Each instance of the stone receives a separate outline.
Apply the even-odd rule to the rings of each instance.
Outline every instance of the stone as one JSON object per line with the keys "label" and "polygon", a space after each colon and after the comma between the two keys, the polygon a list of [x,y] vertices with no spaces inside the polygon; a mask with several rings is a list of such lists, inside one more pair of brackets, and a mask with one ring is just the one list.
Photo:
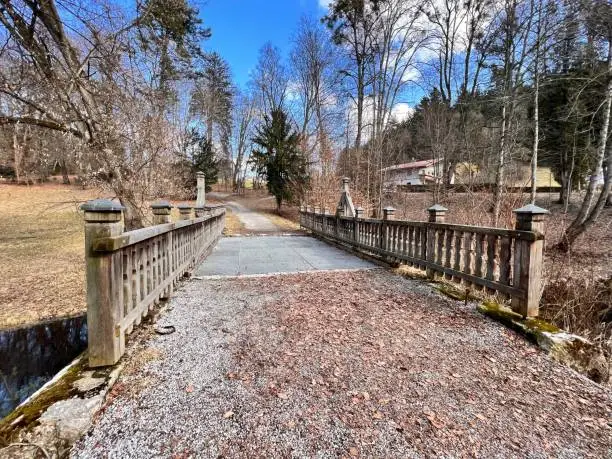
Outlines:
{"label": "stone", "polygon": [[79,392],[84,393],[93,390],[102,386],[105,382],[105,378],[95,378],[89,375],[81,378],[77,380],[73,383],[73,387],[79,391]]}
{"label": "stone", "polygon": [[83,399],[75,398],[56,402],[47,409],[39,419],[40,425],[45,425],[54,426],[58,434],[59,438],[67,441],[71,443],[76,442],[80,437],[86,433],[90,426],[94,415],[101,406],[103,399],[102,395],[98,395],[88,399]]}

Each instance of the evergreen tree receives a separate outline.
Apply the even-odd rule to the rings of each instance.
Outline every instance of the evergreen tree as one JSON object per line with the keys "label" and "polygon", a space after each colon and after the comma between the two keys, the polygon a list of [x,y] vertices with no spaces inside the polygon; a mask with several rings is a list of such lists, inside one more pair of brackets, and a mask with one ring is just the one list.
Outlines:
{"label": "evergreen tree", "polygon": [[171,82],[180,78],[181,74],[190,73],[192,58],[201,56],[200,41],[211,36],[210,29],[202,27],[202,22],[198,15],[198,10],[190,5],[189,0],[147,0],[137,6],[141,17],[138,29],[138,38],[143,51],[156,53],[160,56],[155,73],[157,88],[164,102],[177,96],[171,88]]}
{"label": "evergreen tree", "polygon": [[192,174],[192,179],[195,185],[196,179],[196,172],[203,172],[205,175],[205,183],[207,192],[212,190],[211,185],[216,184],[218,180],[218,170],[219,162],[216,156],[212,143],[203,134],[199,133],[196,129],[192,129],[189,133],[186,145],[186,152],[190,163]]}
{"label": "evergreen tree", "polygon": [[255,172],[266,179],[268,191],[276,198],[277,210],[279,212],[283,201],[291,201],[302,195],[309,182],[308,169],[308,163],[304,154],[299,148],[300,136],[292,127],[287,118],[287,114],[281,109],[274,109],[270,116],[264,116],[264,121],[256,130],[256,135],[253,139],[254,144],[260,147],[253,150],[250,161]]}

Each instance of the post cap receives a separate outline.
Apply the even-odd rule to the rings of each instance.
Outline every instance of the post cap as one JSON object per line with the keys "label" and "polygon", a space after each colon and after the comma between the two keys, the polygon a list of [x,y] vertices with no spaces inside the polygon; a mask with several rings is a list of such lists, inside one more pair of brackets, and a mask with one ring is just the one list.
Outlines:
{"label": "post cap", "polygon": [[205,177],[205,173],[201,171],[197,171],[199,172],[196,172],[196,176],[201,177]]}
{"label": "post cap", "polygon": [[547,210],[532,204],[529,204],[525,206],[518,209],[512,211],[518,215],[530,214],[533,215],[542,215],[551,213]]}
{"label": "post cap", "polygon": [[396,211],[396,209],[390,206],[383,208],[383,211],[387,213],[392,213]]}
{"label": "post cap", "polygon": [[192,208],[197,211],[201,211],[206,210],[206,206],[196,206]]}
{"label": "post cap", "polygon": [[91,200],[81,205],[81,209],[86,212],[109,213],[119,213],[126,208],[119,203],[110,200],[104,199],[94,199],[96,200]]}
{"label": "post cap", "polygon": [[434,205],[428,208],[427,210],[430,212],[444,212],[448,211],[448,209],[438,204],[434,204]]}
{"label": "post cap", "polygon": [[343,177],[342,180],[342,182],[346,184],[350,182],[350,178],[348,177]]}
{"label": "post cap", "polygon": [[151,204],[151,208],[154,209],[172,209],[173,206],[167,201],[165,200],[161,200]]}
{"label": "post cap", "polygon": [[183,211],[188,210],[190,211],[193,207],[191,205],[187,204],[180,204],[176,207],[180,210],[178,211]]}

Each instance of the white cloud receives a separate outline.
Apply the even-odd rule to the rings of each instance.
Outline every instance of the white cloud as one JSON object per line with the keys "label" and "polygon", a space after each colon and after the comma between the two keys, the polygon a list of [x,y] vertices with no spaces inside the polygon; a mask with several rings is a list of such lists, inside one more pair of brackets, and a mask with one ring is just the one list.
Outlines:
{"label": "white cloud", "polygon": [[326,10],[329,8],[330,3],[332,3],[332,0],[318,0],[319,7]]}
{"label": "white cloud", "polygon": [[414,113],[414,109],[407,104],[402,102],[395,105],[391,111],[391,116],[395,121],[400,122],[405,120],[409,118]]}

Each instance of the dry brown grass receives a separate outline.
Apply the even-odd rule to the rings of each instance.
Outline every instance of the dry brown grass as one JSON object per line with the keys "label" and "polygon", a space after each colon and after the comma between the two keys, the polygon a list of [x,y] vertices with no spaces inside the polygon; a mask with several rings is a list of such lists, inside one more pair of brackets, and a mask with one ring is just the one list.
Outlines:
{"label": "dry brown grass", "polygon": [[83,220],[77,208],[83,202],[101,195],[99,191],[53,184],[22,186],[0,184],[0,328],[14,326],[47,318],[85,312],[84,259],[84,243]]}
{"label": "dry brown grass", "polygon": [[225,227],[223,233],[224,235],[229,236],[240,234],[244,232],[245,228],[244,224],[241,221],[236,214],[233,213],[230,208],[226,208]]}

